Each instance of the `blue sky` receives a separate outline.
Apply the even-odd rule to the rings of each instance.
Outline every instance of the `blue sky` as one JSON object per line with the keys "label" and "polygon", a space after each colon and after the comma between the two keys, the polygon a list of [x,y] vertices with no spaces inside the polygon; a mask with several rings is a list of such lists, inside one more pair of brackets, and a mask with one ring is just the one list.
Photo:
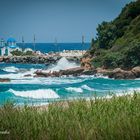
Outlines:
{"label": "blue sky", "polygon": [[95,37],[97,25],[103,21],[110,21],[114,19],[120,12],[123,7],[132,0],[0,0],[0,38],[2,37],[6,40],[9,36],[16,38],[18,42],[21,42],[21,37],[24,36],[25,42],[32,42],[33,38],[33,34],[36,34],[37,42],[54,42],[54,38],[57,38],[58,42],[81,42],[81,36],[84,35],[86,42],[90,42],[92,37]]}

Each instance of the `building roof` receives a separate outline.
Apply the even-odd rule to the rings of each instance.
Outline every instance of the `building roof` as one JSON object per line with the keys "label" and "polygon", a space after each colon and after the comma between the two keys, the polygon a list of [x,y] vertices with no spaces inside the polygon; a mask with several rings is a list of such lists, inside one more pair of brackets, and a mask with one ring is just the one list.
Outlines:
{"label": "building roof", "polygon": [[9,46],[9,48],[14,49],[17,47],[15,46]]}
{"label": "building roof", "polygon": [[17,41],[13,38],[8,38],[7,43],[10,42],[15,42]]}

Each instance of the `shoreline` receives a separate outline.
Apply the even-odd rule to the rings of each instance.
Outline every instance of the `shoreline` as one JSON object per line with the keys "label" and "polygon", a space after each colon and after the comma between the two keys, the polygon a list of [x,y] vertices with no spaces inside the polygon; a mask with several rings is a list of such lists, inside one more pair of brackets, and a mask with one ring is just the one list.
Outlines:
{"label": "shoreline", "polygon": [[94,75],[96,76],[100,75],[107,76],[110,78],[119,79],[128,79],[128,80],[140,78],[140,67],[135,67],[132,69],[127,71],[125,70],[120,69],[122,68],[117,68],[112,70],[108,69],[96,68],[97,69],[93,68],[87,69],[83,67],[75,67],[77,68],[72,68],[64,70],[50,72],[44,71],[36,71],[35,74],[36,74],[35,77],[54,77],[69,76],[73,76],[78,77],[76,76],[86,75],[90,76]]}
{"label": "shoreline", "polygon": [[[102,101],[106,100],[104,101],[109,101],[115,99],[113,98],[117,99],[121,97],[124,98],[122,97],[127,97],[131,98],[135,96],[136,95],[140,94],[140,90],[133,90],[133,91],[115,94],[116,93],[112,93],[111,96],[109,92],[106,96],[100,96],[102,97],[98,96],[88,97],[78,98],[78,97],[76,98],[64,99],[56,101],[51,102],[47,103],[49,102],[43,103],[39,103],[42,105],[37,104],[33,104],[33,103],[28,104],[26,103],[21,105],[15,104],[13,105],[17,108],[21,109],[25,107],[26,106],[32,109],[47,110],[48,110],[49,106],[55,106],[64,107],[68,107],[68,103],[75,103],[81,101],[86,101],[87,103],[91,101],[94,101],[95,104],[96,100]],[[2,104],[4,105],[0,105],[0,108],[2,108],[5,104]],[[12,102],[7,102],[6,104],[8,103],[14,103]]]}

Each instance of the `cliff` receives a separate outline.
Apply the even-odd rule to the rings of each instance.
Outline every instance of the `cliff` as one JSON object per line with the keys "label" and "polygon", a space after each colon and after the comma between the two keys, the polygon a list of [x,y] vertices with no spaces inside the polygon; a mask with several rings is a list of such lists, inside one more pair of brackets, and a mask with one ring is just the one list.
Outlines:
{"label": "cliff", "polygon": [[136,66],[140,66],[140,0],[137,0],[137,1],[127,4],[122,10],[120,14],[117,18],[112,21],[108,22],[105,22],[105,21],[98,25],[97,30],[97,35],[96,39],[92,39],[91,47],[89,51],[88,51],[86,55],[90,55],[90,58],[92,55],[92,63],[94,67],[112,68],[116,68],[119,67],[125,69],[130,69]]}

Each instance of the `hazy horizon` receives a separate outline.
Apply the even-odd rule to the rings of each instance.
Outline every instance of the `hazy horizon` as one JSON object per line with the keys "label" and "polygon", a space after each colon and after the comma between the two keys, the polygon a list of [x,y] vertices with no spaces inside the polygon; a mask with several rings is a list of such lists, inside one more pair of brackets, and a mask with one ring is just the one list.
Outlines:
{"label": "hazy horizon", "polygon": [[0,38],[4,38],[6,40],[10,37],[16,38],[17,42],[21,42],[23,36],[26,43],[32,43],[34,33],[36,36],[36,42],[41,43],[50,43],[54,42],[55,38],[57,38],[58,43],[77,43],[81,42],[82,35],[86,36],[85,37],[85,42],[90,43],[91,39],[96,36],[96,31],[97,25],[104,21],[110,21],[117,17],[123,7],[132,0],[116,0],[118,1],[108,0],[104,1],[98,0],[70,0],[72,1],[64,0],[23,0],[11,0],[13,1],[5,0],[0,0],[0,15],[1,21],[0,34]]}

